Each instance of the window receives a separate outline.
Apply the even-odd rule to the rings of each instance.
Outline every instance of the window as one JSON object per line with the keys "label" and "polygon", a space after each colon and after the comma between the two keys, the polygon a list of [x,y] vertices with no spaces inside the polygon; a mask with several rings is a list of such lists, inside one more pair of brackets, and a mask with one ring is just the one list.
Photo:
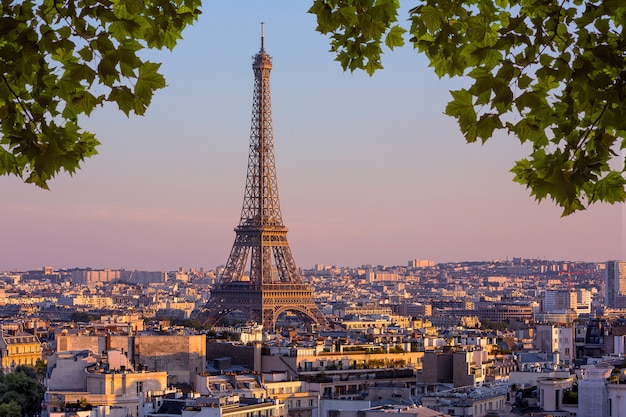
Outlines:
{"label": "window", "polygon": [[139,394],[143,392],[143,383],[142,381],[138,381],[137,383],[136,381],[136,393]]}

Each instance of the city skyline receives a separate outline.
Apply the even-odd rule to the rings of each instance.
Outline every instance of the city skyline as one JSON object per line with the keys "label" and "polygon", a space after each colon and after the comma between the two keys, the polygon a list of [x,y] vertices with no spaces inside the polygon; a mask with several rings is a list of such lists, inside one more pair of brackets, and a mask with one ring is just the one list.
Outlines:
{"label": "city skyline", "polygon": [[529,151],[514,138],[497,137],[483,145],[466,145],[453,119],[442,115],[451,90],[463,82],[437,79],[423,58],[408,46],[382,56],[385,69],[371,78],[362,73],[343,73],[328,50],[328,40],[315,31],[315,17],[306,13],[307,5],[280,1],[264,4],[248,1],[242,7],[226,4],[206,4],[198,22],[188,30],[173,53],[150,53],[162,66],[169,86],[156,94],[146,117],[127,117],[112,108],[99,109],[83,124],[101,139],[100,154],[87,160],[73,178],[63,174],[49,184],[52,191],[43,191],[12,177],[0,177],[5,198],[0,203],[0,213],[5,219],[0,270],[28,270],[50,265],[60,268],[81,267],[162,270],[184,267],[212,267],[226,263],[241,209],[250,132],[250,116],[253,87],[251,60],[260,43],[260,21],[265,21],[265,49],[273,58],[272,97],[278,179],[284,219],[298,266],[308,268],[316,263],[356,266],[366,264],[405,265],[409,259],[431,259],[437,262],[522,258],[604,262],[610,259],[626,259],[625,205],[596,205],[583,212],[561,219],[561,210],[548,200],[538,205],[524,187],[512,182],[511,166]]}

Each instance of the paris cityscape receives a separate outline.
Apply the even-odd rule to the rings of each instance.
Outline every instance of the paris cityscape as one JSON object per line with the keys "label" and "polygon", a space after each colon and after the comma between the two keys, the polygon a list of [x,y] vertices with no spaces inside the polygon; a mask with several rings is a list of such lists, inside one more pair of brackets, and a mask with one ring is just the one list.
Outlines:
{"label": "paris cityscape", "polygon": [[607,415],[622,389],[626,331],[624,282],[626,278],[626,262],[612,261],[595,263],[514,258],[509,260],[436,264],[431,260],[412,259],[403,266],[364,265],[360,268],[321,265],[299,270],[303,283],[311,288],[314,300],[327,322],[322,326],[298,313],[300,305],[278,316],[270,329],[248,320],[245,305],[211,326],[197,319],[224,271],[224,266],[211,270],[179,268],[176,272],[45,268],[29,271],[0,273],[0,307],[2,370],[6,376],[22,367],[46,363],[42,415],[61,416],[70,412],[88,416],[164,416],[218,413],[226,415],[309,416],[366,413],[373,416],[389,411],[420,416]]}
{"label": "paris cityscape", "polygon": [[[509,241],[527,240],[538,256],[495,257],[489,260],[440,261],[404,243],[384,242],[390,251],[413,254],[401,264],[346,264],[304,263],[288,238],[300,228],[316,229],[301,218],[290,225],[283,216],[277,171],[282,164],[294,163],[276,156],[270,75],[276,63],[267,51],[262,28],[260,48],[252,60],[253,79],[252,116],[245,183],[232,192],[243,193],[241,216],[229,225],[230,238],[200,236],[227,254],[218,267],[120,268],[142,249],[154,258],[185,256],[184,236],[195,236],[192,230],[173,238],[147,232],[130,247],[123,229],[136,222],[158,227],[156,219],[137,209],[122,221],[123,205],[93,210],[118,238],[105,242],[111,253],[123,253],[124,259],[108,265],[100,246],[106,231],[80,233],[81,216],[74,206],[80,198],[58,207],[47,223],[64,225],[52,233],[21,233],[0,260],[0,417],[383,417],[392,412],[407,417],[509,417],[513,416],[592,417],[626,416],[626,261],[614,259],[624,231],[600,228],[601,221],[612,222],[620,211],[596,212],[582,221],[596,234],[583,239],[575,220],[563,220],[558,229],[550,229],[557,220],[540,224],[547,232],[512,235]],[[478,233],[468,233],[463,244],[442,238],[441,247],[473,246],[505,244],[493,231],[503,224],[492,213]],[[411,228],[412,235],[432,227],[429,215],[380,224],[379,228]],[[339,226],[330,224],[318,233],[330,252],[348,251],[348,245],[333,234]],[[175,228],[223,220],[221,214],[190,218],[173,209],[167,217],[178,216]],[[11,208],[37,217],[45,211],[33,200]],[[549,258],[541,252],[565,247],[573,256]],[[197,197],[182,193],[168,199],[184,206]],[[5,266],[32,264],[34,258],[51,262],[33,269]],[[63,246],[63,233],[77,233],[74,246]],[[447,229],[470,221],[459,216],[446,220]],[[378,241],[359,229],[354,240]],[[218,207],[232,187],[215,198],[210,207]],[[58,267],[55,260],[64,265],[79,257],[80,267]],[[65,223],[76,214],[77,224]]]}
{"label": "paris cityscape", "polygon": [[[0,348],[3,391],[14,396],[2,403],[4,415],[118,417],[171,416],[194,417],[373,417],[391,413],[415,416],[619,416],[626,407],[626,361],[626,262],[614,260],[595,262],[517,258],[487,261],[440,263],[426,259],[410,259],[403,266],[367,265],[352,267],[317,264],[311,269],[299,269],[289,244],[278,195],[270,87],[271,57],[265,52],[263,35],[260,50],[253,59],[254,85],[252,124],[243,206],[231,252],[225,264],[211,270],[181,267],[175,271],[44,267],[34,270],[0,272]],[[39,378],[37,388],[26,393],[10,384],[17,379]]]}

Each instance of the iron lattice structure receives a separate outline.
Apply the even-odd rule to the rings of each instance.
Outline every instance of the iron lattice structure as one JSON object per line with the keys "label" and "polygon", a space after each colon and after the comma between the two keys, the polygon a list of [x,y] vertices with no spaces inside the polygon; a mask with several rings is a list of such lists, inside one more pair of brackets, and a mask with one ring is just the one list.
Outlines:
{"label": "iron lattice structure", "polygon": [[[239,225],[235,228],[236,238],[225,267],[218,283],[212,290],[210,299],[200,314],[205,323],[213,324],[232,311],[239,310],[252,320],[263,325],[266,330],[275,329],[277,316],[286,311],[295,312],[305,320],[323,327],[327,325],[326,319],[315,303],[310,286],[303,282],[287,240],[287,228],[283,223],[278,191],[275,160],[270,85],[271,58],[265,51],[262,35],[260,52],[253,57],[254,89],[249,157],[243,205]],[[249,264],[249,276],[246,276],[246,269]]]}

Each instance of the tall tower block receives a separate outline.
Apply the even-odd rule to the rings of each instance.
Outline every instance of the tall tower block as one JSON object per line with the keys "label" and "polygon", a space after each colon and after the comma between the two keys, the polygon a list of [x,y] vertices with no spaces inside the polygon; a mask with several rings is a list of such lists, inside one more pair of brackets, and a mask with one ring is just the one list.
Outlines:
{"label": "tall tower block", "polygon": [[273,330],[279,315],[288,310],[299,315],[304,321],[314,323],[323,328],[328,323],[313,299],[311,287],[302,280],[287,240],[287,228],[283,223],[278,191],[275,159],[270,86],[271,58],[264,50],[264,37],[262,31],[260,51],[253,57],[254,89],[249,156],[243,203],[239,224],[235,229],[236,237],[226,265],[217,284],[211,291],[211,298],[198,315],[205,323],[214,324],[227,314],[235,310],[241,311],[251,320],[263,325],[264,330]]}
{"label": "tall tower block", "polygon": [[605,305],[610,308],[615,308],[622,309],[626,308],[626,261],[611,260],[606,263],[606,292]]}

